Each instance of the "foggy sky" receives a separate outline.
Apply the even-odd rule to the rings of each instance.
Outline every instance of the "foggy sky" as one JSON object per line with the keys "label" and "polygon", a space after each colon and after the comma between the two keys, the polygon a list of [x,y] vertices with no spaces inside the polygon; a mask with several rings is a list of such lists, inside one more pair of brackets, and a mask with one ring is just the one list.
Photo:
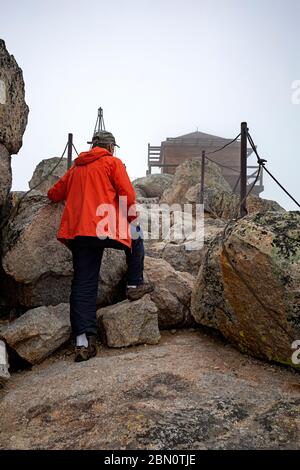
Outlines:
{"label": "foggy sky", "polygon": [[[235,0],[148,0],[46,0],[6,1],[0,0],[0,36],[23,70],[26,89],[26,100],[30,108],[29,120],[21,150],[13,159],[13,190],[28,189],[28,182],[37,163],[43,159],[60,155],[66,143],[68,132],[73,132],[75,145],[79,151],[88,149],[86,142],[91,138],[99,105],[103,107],[106,128],[114,133],[120,146],[116,154],[125,162],[131,178],[145,175],[148,142],[156,146],[167,137],[174,137],[197,130],[229,138],[238,135],[241,121],[247,121],[252,135],[262,157],[268,159],[268,167],[299,200],[299,150],[300,104],[292,104],[292,83],[300,78],[299,44],[300,4],[299,0],[252,0],[248,3]],[[263,197],[274,199],[288,209],[298,209],[265,175]]]}

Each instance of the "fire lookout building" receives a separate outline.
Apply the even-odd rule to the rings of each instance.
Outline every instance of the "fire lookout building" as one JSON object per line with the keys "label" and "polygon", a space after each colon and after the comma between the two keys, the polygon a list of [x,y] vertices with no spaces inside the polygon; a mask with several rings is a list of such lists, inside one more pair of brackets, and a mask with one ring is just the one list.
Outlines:
{"label": "fire lookout building", "polygon": [[[148,143],[148,167],[147,174],[151,174],[152,168],[155,167],[160,168],[162,173],[174,174],[177,166],[178,166],[188,159],[201,159],[202,151],[209,153],[229,143],[232,140],[197,131],[174,138],[168,138],[162,142],[160,146],[152,146]],[[238,140],[217,153],[209,155],[209,159],[220,165],[221,172],[231,187],[235,192],[239,192],[240,158],[240,141]],[[249,188],[255,179],[255,177],[259,166],[247,165],[247,182]],[[253,194],[259,195],[264,189],[262,171],[260,176],[253,190]],[[248,157],[253,153],[252,149],[248,149]]]}

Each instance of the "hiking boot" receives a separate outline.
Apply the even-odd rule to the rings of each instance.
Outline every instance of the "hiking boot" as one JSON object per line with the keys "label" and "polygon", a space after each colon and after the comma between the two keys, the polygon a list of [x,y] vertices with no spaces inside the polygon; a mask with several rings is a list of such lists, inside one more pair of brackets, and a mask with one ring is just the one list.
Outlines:
{"label": "hiking boot", "polygon": [[154,285],[150,282],[146,282],[136,287],[127,287],[126,291],[126,295],[128,299],[132,301],[137,300],[144,296],[144,295],[153,291],[154,289]]}
{"label": "hiking boot", "polygon": [[75,349],[75,362],[80,362],[89,360],[91,358],[96,356],[97,352],[96,340],[96,336],[95,335],[89,336],[87,334],[88,343],[88,347],[82,346],[76,346]]}

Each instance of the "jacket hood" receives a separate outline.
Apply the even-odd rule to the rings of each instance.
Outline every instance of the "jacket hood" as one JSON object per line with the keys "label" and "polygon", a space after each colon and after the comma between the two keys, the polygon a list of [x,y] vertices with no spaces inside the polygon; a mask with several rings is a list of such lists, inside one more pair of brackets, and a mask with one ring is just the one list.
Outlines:
{"label": "jacket hood", "polygon": [[95,147],[90,150],[85,152],[81,152],[78,157],[74,160],[74,164],[77,166],[86,165],[105,156],[112,156],[112,154],[106,149],[99,147]]}

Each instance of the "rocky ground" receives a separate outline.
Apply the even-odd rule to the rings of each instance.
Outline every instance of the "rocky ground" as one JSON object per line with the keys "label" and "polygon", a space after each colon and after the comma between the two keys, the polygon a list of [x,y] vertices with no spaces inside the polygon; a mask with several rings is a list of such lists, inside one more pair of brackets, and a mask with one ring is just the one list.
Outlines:
{"label": "rocky ground", "polygon": [[300,449],[300,382],[298,373],[280,366],[269,364],[243,355],[216,336],[203,330],[187,329],[174,332],[164,331],[159,345],[138,346],[115,350],[100,346],[97,356],[86,363],[74,363],[71,349],[61,349],[53,356],[30,370],[15,373],[1,392],[0,411],[1,418],[0,445],[2,449],[176,449]]}

